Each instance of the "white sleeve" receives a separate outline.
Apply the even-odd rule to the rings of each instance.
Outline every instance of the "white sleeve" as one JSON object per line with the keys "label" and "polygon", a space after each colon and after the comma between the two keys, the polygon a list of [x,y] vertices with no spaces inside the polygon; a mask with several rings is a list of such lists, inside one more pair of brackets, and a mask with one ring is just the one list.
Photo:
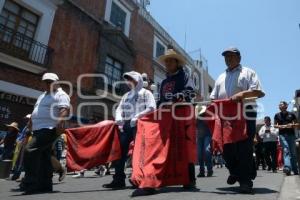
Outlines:
{"label": "white sleeve", "polygon": [[216,83],[215,86],[210,96],[210,99],[215,100],[217,100],[218,99],[219,87]]}
{"label": "white sleeve", "polygon": [[156,108],[156,104],[154,96],[150,91],[145,89],[144,93],[145,97],[145,105],[143,106],[146,106],[145,110],[144,110],[141,112],[137,114],[136,114],[135,118],[140,118],[144,116],[150,112],[154,111]]}
{"label": "white sleeve", "polygon": [[116,110],[115,119],[115,121],[123,121],[122,112],[123,114],[122,107],[124,102],[125,96],[126,95],[128,94],[125,94],[122,98]]}
{"label": "white sleeve", "polygon": [[61,94],[58,96],[57,103],[57,107],[60,108],[69,108],[70,106],[70,97],[66,94]]}
{"label": "white sleeve", "polygon": [[249,85],[249,90],[252,90],[250,91],[256,90],[263,91],[260,80],[259,79],[256,73],[253,71],[250,76]]}
{"label": "white sleeve", "polygon": [[259,130],[259,137],[263,139],[264,137],[265,131],[265,127],[264,126],[260,128],[262,129]]}
{"label": "white sleeve", "polygon": [[277,135],[275,136],[279,136],[279,129],[272,127],[272,134]]}

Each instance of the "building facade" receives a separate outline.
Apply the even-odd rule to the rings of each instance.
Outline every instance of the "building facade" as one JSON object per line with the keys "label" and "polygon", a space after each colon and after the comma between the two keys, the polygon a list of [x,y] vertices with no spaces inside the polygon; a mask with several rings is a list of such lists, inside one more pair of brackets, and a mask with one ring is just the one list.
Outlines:
{"label": "building facade", "polygon": [[127,71],[135,70],[143,73],[147,73],[150,80],[159,88],[160,83],[165,77],[165,68],[156,59],[165,52],[170,44],[189,61],[186,68],[191,74],[195,83],[200,99],[205,99],[213,86],[213,82],[202,62],[196,63],[161,26],[155,21],[146,8],[149,1],[141,0],[47,0],[0,0],[0,124],[16,121],[21,122],[23,117],[32,111],[34,103],[43,90],[41,83],[41,77],[44,72],[56,72],[63,81],[62,86],[71,96],[73,115],[88,119],[92,118],[100,120],[113,118],[114,109],[119,101],[119,97],[129,89],[122,82],[122,74]]}

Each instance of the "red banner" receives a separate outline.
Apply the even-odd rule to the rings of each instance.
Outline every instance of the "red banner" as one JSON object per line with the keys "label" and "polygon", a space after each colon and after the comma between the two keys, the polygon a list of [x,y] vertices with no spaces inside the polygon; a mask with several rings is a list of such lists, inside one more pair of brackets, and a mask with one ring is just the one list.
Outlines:
{"label": "red banner", "polygon": [[[171,110],[167,111],[158,110],[144,117],[138,121],[138,126],[133,155],[133,168],[132,181],[140,188],[158,188],[163,186],[180,185],[184,185],[189,183],[188,167],[188,163],[195,162],[197,158],[195,132],[196,134],[196,126],[195,122],[194,109],[188,106],[183,106],[175,109],[174,114],[182,119],[175,119],[174,115],[172,116]],[[159,115],[161,120],[159,120]]]}
{"label": "red banner", "polygon": [[68,148],[67,153],[67,167],[69,171],[77,171],[85,169],[90,169],[97,166],[108,163],[121,158],[121,150],[119,138],[119,132],[118,128],[113,121],[104,121],[94,125],[77,128],[67,129],[67,144]]}
{"label": "red banner", "polygon": [[213,142],[213,146],[214,150],[218,150],[223,151],[223,145],[231,143],[235,143],[239,141],[242,141],[248,138],[247,133],[247,126],[246,121],[244,117],[244,109],[242,103],[237,103],[233,101],[229,100],[218,100],[220,101],[215,101],[210,105],[208,107],[205,114],[204,113],[205,120],[212,134]]}

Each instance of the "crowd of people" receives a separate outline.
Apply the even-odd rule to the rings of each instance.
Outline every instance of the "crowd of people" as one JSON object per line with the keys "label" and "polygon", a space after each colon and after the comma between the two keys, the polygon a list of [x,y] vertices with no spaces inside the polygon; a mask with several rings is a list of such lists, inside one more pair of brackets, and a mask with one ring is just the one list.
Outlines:
{"label": "crowd of people", "polygon": [[[199,170],[197,177],[212,177],[214,173],[214,165],[218,167],[226,166],[229,172],[227,183],[231,185],[239,183],[241,193],[253,193],[253,182],[256,177],[259,166],[275,173],[281,167],[278,161],[279,144],[283,150],[283,172],[287,175],[298,175],[295,146],[295,129],[299,128],[296,117],[293,113],[287,111],[289,105],[283,101],[279,105],[280,112],[275,115],[273,125],[269,116],[265,117],[263,126],[257,132],[255,100],[264,96],[260,81],[254,70],[241,65],[241,54],[237,48],[228,48],[223,53],[227,67],[224,73],[219,76],[211,95],[213,101],[229,99],[235,102],[249,101],[246,111],[246,129],[247,139],[224,144],[222,151],[213,149],[212,134],[204,121],[199,118],[196,119],[197,129],[196,133]],[[1,160],[12,160],[13,164],[11,180],[20,180],[21,182],[19,190],[27,194],[52,192],[53,188],[52,179],[53,173],[58,173],[61,182],[66,174],[66,168],[61,165],[60,161],[67,142],[64,133],[64,122],[69,114],[70,98],[57,83],[59,79],[55,73],[45,73],[42,78],[45,91],[38,99],[31,114],[27,115],[23,120],[27,120],[27,125],[20,131],[17,121],[7,125],[7,135],[1,139],[0,145],[4,145],[1,156]],[[115,189],[120,189],[126,186],[125,164],[128,159],[128,153],[130,145],[134,140],[137,133],[137,123],[139,119],[167,103],[171,104],[177,102],[191,102],[195,96],[193,82],[190,76],[184,69],[186,62],[183,56],[170,48],[159,60],[166,68],[167,76],[161,83],[158,102],[151,91],[145,87],[143,76],[139,73],[134,71],[124,73],[123,77],[131,90],[124,95],[116,111],[115,122],[119,128],[122,153],[121,158],[113,163],[115,172],[110,183],[102,185],[104,188]],[[187,168],[190,182],[182,187],[187,190],[191,190],[197,187],[196,182],[195,163],[188,163]],[[136,187],[131,196],[140,196],[154,194],[158,188],[142,188],[132,183]],[[95,174],[110,175],[110,164],[97,167]],[[84,177],[84,169],[73,177]],[[21,181],[20,177],[22,171],[26,172]],[[255,157],[252,155],[255,150]]]}

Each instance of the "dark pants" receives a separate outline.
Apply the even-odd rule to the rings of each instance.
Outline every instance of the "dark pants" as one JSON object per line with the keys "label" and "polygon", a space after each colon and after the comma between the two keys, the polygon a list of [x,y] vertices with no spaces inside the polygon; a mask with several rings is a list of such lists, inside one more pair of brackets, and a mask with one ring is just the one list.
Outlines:
{"label": "dark pants", "polygon": [[189,177],[190,183],[192,183],[196,181],[195,172],[195,167],[194,163],[189,163],[188,168]]}
{"label": "dark pants", "polygon": [[268,167],[272,169],[272,170],[276,170],[277,168],[277,142],[265,142],[264,145],[265,153],[265,157]]}
{"label": "dark pants", "polygon": [[256,144],[255,147],[256,163],[256,169],[259,169],[260,164],[262,164],[262,168],[265,169],[266,167],[265,159],[265,155],[264,144],[261,142],[260,142]]}
{"label": "dark pants", "polygon": [[3,150],[2,159],[3,160],[12,160],[13,158],[14,151],[15,147],[13,146],[4,146]]}
{"label": "dark pants", "polygon": [[123,127],[123,132],[120,133],[120,141],[122,153],[122,155],[121,159],[114,162],[115,168],[115,174],[113,177],[114,181],[119,183],[120,182],[124,182],[126,178],[125,172],[125,165],[126,161],[128,158],[128,154],[130,143],[134,140],[136,133],[137,130],[136,127],[130,127],[130,121],[127,121]]}
{"label": "dark pants", "polygon": [[25,176],[22,184],[26,192],[27,191],[37,191],[35,190],[44,191],[42,190],[48,191],[52,191],[52,182],[53,170],[51,162],[51,152],[53,143],[57,137],[55,129],[42,129],[37,131],[34,131],[32,139],[26,146],[24,156],[24,164]]}
{"label": "dark pants", "polygon": [[[247,119],[247,129],[248,139],[238,142],[224,145],[224,160],[226,161],[226,165],[231,175],[236,176],[239,182],[248,182],[255,179],[257,175],[253,153],[253,142],[256,131],[256,119],[257,113],[253,110],[246,113],[246,117],[251,117],[251,119]],[[248,105],[247,110],[252,109]]]}

